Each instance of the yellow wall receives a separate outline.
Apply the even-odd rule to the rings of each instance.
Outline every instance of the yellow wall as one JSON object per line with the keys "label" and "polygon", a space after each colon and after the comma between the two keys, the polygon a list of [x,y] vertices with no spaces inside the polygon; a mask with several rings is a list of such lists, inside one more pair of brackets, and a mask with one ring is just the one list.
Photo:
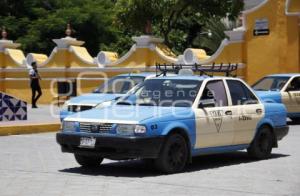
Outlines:
{"label": "yellow wall", "polygon": [[[246,78],[249,83],[252,83],[264,76],[269,74],[280,73],[299,72],[299,40],[298,27],[298,18],[295,16],[285,16],[285,1],[279,0],[269,0],[262,8],[257,11],[245,16],[247,28],[245,39],[247,63],[247,69]],[[253,36],[253,32],[255,24],[255,20],[266,18],[269,20],[270,35],[264,36]]]}
{"label": "yellow wall", "polygon": [[[244,41],[239,43],[231,42],[225,46],[218,56],[213,55],[208,61],[210,63],[243,63],[246,65],[243,71],[239,71],[240,76],[244,78],[247,82],[251,84],[266,75],[280,73],[296,73],[300,71],[300,37],[299,16],[287,16],[285,12],[286,0],[268,0],[267,3],[254,11],[244,13],[245,22],[244,26],[246,27],[244,37]],[[260,20],[266,18],[269,22],[269,26],[270,34],[263,36],[254,36],[253,33],[256,20]],[[300,7],[300,0],[296,0],[291,3],[290,10],[298,10]]]}
{"label": "yellow wall", "polygon": [[291,0],[290,3],[290,5],[288,9],[288,12],[300,12],[300,1],[298,0]]}
{"label": "yellow wall", "polygon": [[0,68],[6,67],[5,66],[5,54],[2,52],[0,52]]}
{"label": "yellow wall", "polygon": [[[217,57],[212,56],[210,63],[245,63],[245,68],[238,71],[239,76],[243,77],[248,83],[252,84],[260,78],[266,75],[278,73],[287,73],[300,72],[300,35],[299,16],[287,16],[285,13],[286,0],[268,0],[266,4],[253,12],[247,12],[244,14],[245,22],[245,31],[244,40],[240,42],[231,42],[225,46]],[[80,73],[77,68],[96,68],[96,64],[86,62],[93,62],[85,48],[72,46],[74,50],[62,49],[58,49],[54,55],[45,66],[48,70],[40,68],[40,75],[45,79],[41,83],[44,90],[44,94],[41,100],[42,103],[50,103],[53,99],[53,95],[50,94],[50,80],[57,78],[76,78]],[[17,71],[13,69],[5,69],[0,72],[0,90],[4,91],[24,100],[29,101],[31,96],[28,78],[28,70],[20,68],[10,57],[2,52],[0,52],[0,67],[6,67],[19,68]],[[154,65],[157,63],[171,63],[166,61],[173,56],[163,52],[161,55],[165,54],[164,58],[156,52],[148,48],[138,48],[126,59],[122,62],[111,67],[126,67],[143,68]],[[100,68],[98,72],[92,69],[92,73],[84,76],[82,76],[90,79],[82,79],[82,92],[89,92],[102,82],[91,78],[101,78],[102,76]],[[262,36],[254,36],[253,31],[255,27],[255,21],[261,19],[267,19],[269,22],[270,35]],[[300,0],[291,1],[288,11],[297,13],[300,9]],[[106,69],[104,71],[109,78],[127,71],[110,71]],[[14,78],[20,80],[1,80],[1,78]],[[15,51],[14,55],[20,56],[20,51]],[[82,54],[80,58],[75,54],[76,52]],[[82,62],[81,57],[87,60]],[[81,73],[86,70],[81,69]]]}
{"label": "yellow wall", "polygon": [[135,66],[144,67],[148,64],[147,60],[149,59],[148,54],[149,56],[148,51],[150,49],[143,48],[139,48],[141,49],[136,50],[131,56],[124,61],[114,67],[131,67]]}
{"label": "yellow wall", "polygon": [[[136,51],[133,52],[132,55],[122,62],[118,64],[113,66],[114,67],[128,67],[143,68],[149,66],[153,66],[157,63],[171,63],[164,59],[160,56],[154,51],[153,51],[148,48],[137,48]],[[166,58],[168,58],[167,55]]]}
{"label": "yellow wall", "polygon": [[245,60],[243,56],[243,42],[240,42],[236,43],[231,43],[224,47],[223,51],[220,54],[214,61],[216,63],[241,63],[245,62]]}
{"label": "yellow wall", "polygon": [[[43,71],[43,67],[39,69],[42,79],[40,83],[43,93],[42,97],[39,99],[38,103],[47,104],[52,103],[56,101],[57,91],[57,87],[56,83],[57,79],[70,79],[77,78],[77,91],[78,95],[82,93],[88,93],[103,83],[104,81],[102,78],[105,76],[109,78],[117,75],[126,73],[131,72],[136,72],[138,71],[127,70],[129,71],[108,70],[96,71],[94,70],[89,72],[88,71],[86,75],[82,75],[80,79],[78,76],[84,72],[77,72],[71,69],[63,71],[65,69],[55,70],[48,72]],[[0,73],[0,78],[11,78],[4,80],[0,80],[0,90],[17,98],[25,101],[31,104],[31,91],[29,82],[28,71],[27,69],[20,70],[16,72],[11,69],[4,69],[6,70]]]}
{"label": "yellow wall", "polygon": [[[96,64],[89,64],[83,61],[77,57],[74,53],[75,52],[71,52],[67,49],[57,49],[57,51],[49,61],[49,62],[44,65],[44,67],[96,67]],[[81,49],[78,51],[82,51],[82,47],[77,47],[74,49]]]}
{"label": "yellow wall", "polygon": [[45,66],[46,67],[63,67],[67,66],[67,67],[71,66],[69,64],[68,55],[69,53],[67,49],[58,49],[58,50],[49,61]]}
{"label": "yellow wall", "polygon": [[17,49],[9,49],[7,48],[5,53],[4,51],[0,52],[0,69],[1,67],[4,68],[6,67],[11,68],[15,68],[19,67],[23,65],[23,61],[25,60],[25,57],[22,51]]}
{"label": "yellow wall", "polygon": [[96,64],[93,65],[91,64],[86,63],[82,61],[73,53],[70,53],[69,51],[69,57],[70,67],[96,67]]}
{"label": "yellow wall", "polygon": [[[4,83],[6,89],[5,92],[29,103],[31,103],[31,94],[30,83],[28,79],[25,79],[21,80],[6,80]],[[48,104],[56,101],[57,94],[57,86],[55,82],[53,84],[54,89],[51,89],[52,84],[51,86],[52,81],[50,80],[41,80],[40,83],[42,90],[43,94],[39,100],[38,103],[43,104]],[[78,87],[78,92],[86,93],[90,92],[98,86],[104,82],[101,80],[81,80],[81,81],[82,86]],[[79,83],[78,81],[77,84]]]}

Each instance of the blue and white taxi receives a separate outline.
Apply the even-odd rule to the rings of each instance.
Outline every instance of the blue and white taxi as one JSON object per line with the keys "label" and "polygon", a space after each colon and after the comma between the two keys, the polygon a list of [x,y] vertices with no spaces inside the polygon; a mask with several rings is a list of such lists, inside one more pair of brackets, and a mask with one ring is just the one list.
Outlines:
{"label": "blue and white taxi", "polygon": [[274,75],[267,76],[261,79],[253,85],[253,89],[255,90],[257,94],[263,101],[270,102],[282,103],[286,106],[288,114],[287,115],[290,119],[296,122],[300,122],[300,74],[280,74]]}
{"label": "blue and white taxi", "polygon": [[57,133],[56,138],[63,152],[74,153],[76,161],[85,168],[100,165],[104,157],[114,160],[131,159],[138,158],[152,160],[157,168],[166,173],[173,173],[182,171],[187,163],[192,162],[192,157],[201,155],[242,150],[246,149],[251,156],[257,159],[264,159],[269,157],[273,148],[278,146],[278,141],[288,134],[289,129],[286,122],[286,110],[283,104],[273,103],[263,103],[246,83],[240,79],[227,77],[190,76],[178,75],[152,78],[147,80],[128,95],[120,99],[113,105],[103,108],[97,108],[71,115],[64,119],[61,132]]}
{"label": "blue and white taxi", "polygon": [[144,73],[126,74],[119,75],[110,79],[102,85],[94,90],[92,93],[85,94],[72,98],[65,103],[60,112],[60,118],[61,122],[66,116],[73,114],[77,112],[88,110],[95,107],[100,104],[105,103],[109,104],[111,101],[123,96],[130,90],[135,86],[141,83],[145,80],[156,76],[155,73],[148,73]]}

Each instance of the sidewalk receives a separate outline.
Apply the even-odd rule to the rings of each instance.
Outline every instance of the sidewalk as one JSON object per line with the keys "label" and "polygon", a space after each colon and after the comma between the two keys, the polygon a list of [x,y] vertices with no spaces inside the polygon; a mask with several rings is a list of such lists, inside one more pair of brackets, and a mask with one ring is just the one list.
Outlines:
{"label": "sidewalk", "polygon": [[39,108],[35,109],[32,109],[30,104],[27,108],[28,112],[28,119],[24,121],[22,121],[0,122],[0,136],[6,135],[25,134],[33,133],[50,132],[54,132],[59,130],[60,128],[59,111],[59,107],[55,106],[47,105],[39,105]]}

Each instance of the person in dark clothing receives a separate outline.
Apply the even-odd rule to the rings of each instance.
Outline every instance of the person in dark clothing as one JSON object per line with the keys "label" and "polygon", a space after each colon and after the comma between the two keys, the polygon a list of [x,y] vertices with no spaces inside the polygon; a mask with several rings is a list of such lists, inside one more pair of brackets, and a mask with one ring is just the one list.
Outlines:
{"label": "person in dark clothing", "polygon": [[[36,62],[32,62],[32,67],[29,72],[30,80],[30,84],[32,91],[32,108],[37,108],[37,107],[36,103],[42,94],[42,91],[39,82],[40,79],[41,81],[41,78],[39,74],[37,69],[37,65]],[[36,94],[37,92],[37,96]]]}

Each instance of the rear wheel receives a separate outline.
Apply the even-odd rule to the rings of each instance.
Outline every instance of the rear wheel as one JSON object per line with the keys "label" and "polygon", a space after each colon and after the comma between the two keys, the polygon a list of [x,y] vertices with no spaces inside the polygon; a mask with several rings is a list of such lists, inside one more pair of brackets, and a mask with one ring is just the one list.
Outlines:
{"label": "rear wheel", "polygon": [[103,159],[102,157],[92,156],[87,156],[76,154],[74,154],[76,160],[78,164],[79,164],[83,167],[96,167],[100,165],[102,163]]}
{"label": "rear wheel", "polygon": [[250,146],[247,150],[250,156],[257,159],[265,159],[271,156],[272,148],[274,143],[274,139],[273,134],[270,128],[265,126],[259,129],[258,134],[253,141]]}
{"label": "rear wheel", "polygon": [[183,170],[187,162],[188,158],[188,150],[187,143],[184,137],[179,134],[171,134],[167,139],[159,156],[155,161],[155,165],[156,165],[158,169],[166,173],[174,173],[179,172]]}

